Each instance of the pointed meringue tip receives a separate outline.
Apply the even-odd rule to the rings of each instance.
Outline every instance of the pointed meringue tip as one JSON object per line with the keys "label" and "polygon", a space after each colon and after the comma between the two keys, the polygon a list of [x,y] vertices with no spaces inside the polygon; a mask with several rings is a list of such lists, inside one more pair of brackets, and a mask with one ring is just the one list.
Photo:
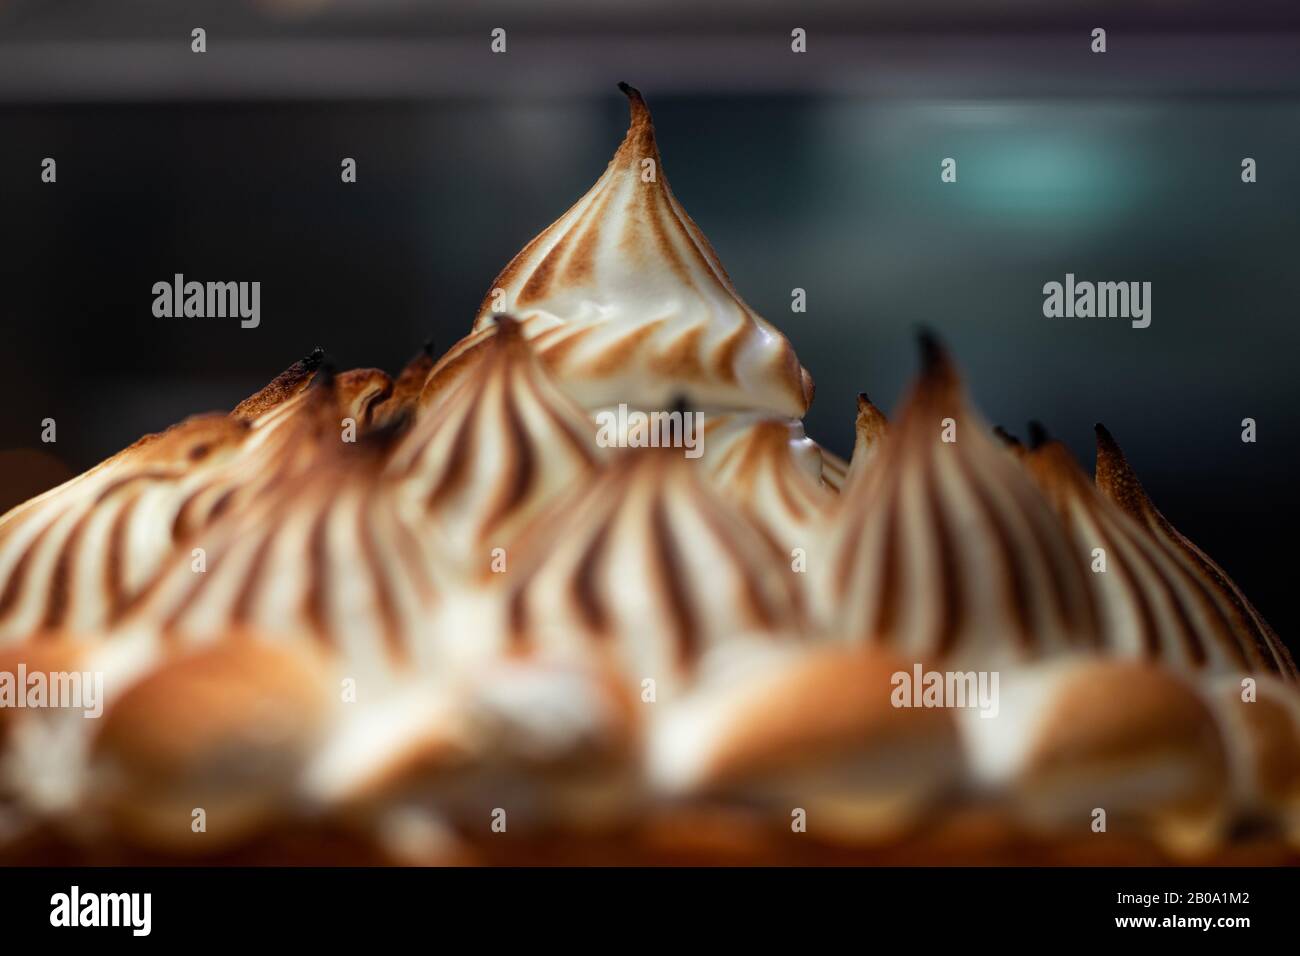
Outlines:
{"label": "pointed meringue tip", "polygon": [[338,368],[334,359],[322,351],[317,363],[316,372],[311,381],[311,387],[321,389],[333,389],[338,375]]}
{"label": "pointed meringue tip", "polygon": [[1139,517],[1154,508],[1140,481],[1116,440],[1104,425],[1097,423],[1094,427],[1096,435],[1096,458],[1094,470],[1094,481],[1099,490],[1133,516]]}
{"label": "pointed meringue tip", "polygon": [[319,367],[325,359],[325,352],[322,346],[317,345],[310,353],[300,360],[303,366],[309,370],[313,370]]}
{"label": "pointed meringue tip", "polygon": [[1027,423],[1029,446],[1031,450],[1037,450],[1053,440],[1045,427],[1040,421],[1032,420]]}
{"label": "pointed meringue tip", "polygon": [[1014,448],[1023,447],[1019,439],[1010,433],[1000,425],[995,425],[992,430],[994,435],[1005,445]]}
{"label": "pointed meringue tip", "polygon": [[1104,473],[1109,476],[1115,476],[1122,473],[1132,475],[1132,469],[1124,453],[1115,438],[1103,424],[1095,423],[1094,428],[1096,436],[1096,472],[1099,477]]}
{"label": "pointed meringue tip", "polygon": [[620,91],[628,98],[631,115],[631,126],[633,129],[650,124],[650,115],[648,107],[640,91],[626,82],[621,81],[617,84]]}
{"label": "pointed meringue tip", "polygon": [[916,335],[921,359],[921,374],[924,379],[955,379],[955,372],[948,351],[938,337],[929,328],[921,328]]}
{"label": "pointed meringue tip", "polygon": [[1094,430],[1096,438],[1097,450],[1099,457],[1103,455],[1120,461],[1124,461],[1123,453],[1113,436],[1103,424],[1099,422],[1094,424]]}
{"label": "pointed meringue tip", "polygon": [[426,338],[421,347],[422,354],[431,358],[434,357],[434,352],[435,340],[434,336],[431,335]]}
{"label": "pointed meringue tip", "polygon": [[886,421],[886,416],[871,400],[867,392],[859,392],[857,395],[856,406],[857,418],[860,426],[863,422],[871,421],[878,422],[882,427]]}
{"label": "pointed meringue tip", "polygon": [[628,98],[635,110],[638,106],[644,110],[645,104],[644,98],[638,89],[621,80],[617,85],[619,90]]}
{"label": "pointed meringue tip", "polygon": [[917,341],[921,356],[923,368],[927,370],[943,361],[944,351],[936,335],[928,328],[920,328],[917,333]]}

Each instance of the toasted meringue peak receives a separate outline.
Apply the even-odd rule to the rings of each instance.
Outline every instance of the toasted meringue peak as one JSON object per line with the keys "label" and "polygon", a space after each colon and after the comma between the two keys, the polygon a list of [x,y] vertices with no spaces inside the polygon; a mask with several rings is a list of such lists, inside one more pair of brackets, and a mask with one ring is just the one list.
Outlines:
{"label": "toasted meringue peak", "polygon": [[812,399],[813,382],[786,338],[742,301],[711,245],[674,196],[664,173],[648,108],[637,90],[624,86],[632,110],[628,133],[603,175],[582,199],[525,247],[494,281],[481,307],[472,333],[452,350],[452,361],[465,362],[491,333],[493,316],[500,311],[520,316],[525,332],[568,393],[587,410],[624,403],[641,408],[665,408],[674,395],[683,391],[697,408],[762,409],[792,417],[802,416]]}
{"label": "toasted meringue peak", "polygon": [[386,374],[373,369],[334,374],[325,369],[320,351],[295,364],[228,415],[201,415],[138,441],[100,465],[0,518],[0,642],[23,638],[37,631],[89,632],[114,622],[178,543],[220,515],[236,512],[260,498],[265,489],[309,470],[323,446],[339,443],[344,419],[353,418],[361,435],[371,421],[371,410],[393,387]]}
{"label": "toasted meringue peak", "polygon": [[1096,485],[1101,494],[1139,524],[1168,558],[1172,558],[1181,570],[1179,593],[1185,603],[1181,613],[1189,618],[1178,631],[1188,644],[1194,660],[1207,658],[1217,664],[1223,654],[1240,666],[1243,657],[1247,667],[1277,672],[1294,681],[1300,674],[1286,647],[1276,633],[1222,568],[1176,529],[1154,505],[1111,434],[1100,424],[1096,425],[1097,439]]}
{"label": "toasted meringue peak", "polygon": [[429,339],[418,353],[407,363],[393,383],[391,394],[376,407],[374,418],[375,424],[380,426],[393,425],[414,414],[427,379],[435,364],[433,350],[433,340]]}
{"label": "toasted meringue peak", "polygon": [[[223,517],[193,535],[170,559],[157,578],[126,613],[121,628],[152,630],[174,640],[209,641],[249,628],[264,634],[319,641],[351,661],[402,664],[419,649],[438,590],[434,578],[438,562],[403,516],[394,488],[380,473],[385,448],[379,443],[362,441],[352,445],[338,444],[303,474],[284,474],[246,509]],[[203,549],[204,571],[196,574],[194,548]]]}
{"label": "toasted meringue peak", "polygon": [[237,419],[252,420],[299,392],[308,385],[316,372],[325,361],[325,353],[321,347],[316,347],[311,353],[289,367],[258,392],[242,401],[230,414]]}
{"label": "toasted meringue peak", "polygon": [[859,393],[857,397],[857,412],[855,422],[855,443],[845,481],[861,480],[854,476],[860,476],[874,456],[888,433],[888,424],[886,416],[870,400],[866,393]]}
{"label": "toasted meringue peak", "polygon": [[1048,652],[1097,641],[1097,622],[1083,563],[1058,525],[1046,501],[1013,458],[990,437],[988,427],[965,400],[956,371],[944,351],[930,339],[922,339],[923,371],[871,467],[843,493],[844,506],[834,518],[822,568],[814,568],[822,595],[820,607],[843,636],[881,642],[920,654],[949,653],[986,660]]}
{"label": "toasted meringue peak", "polygon": [[514,319],[500,316],[479,365],[422,415],[394,452],[388,471],[436,529],[450,555],[471,569],[488,570],[491,548],[507,545],[517,530],[549,500],[593,468],[599,457],[593,422],[556,387]]}
{"label": "toasted meringue peak", "polygon": [[21,639],[38,631],[89,632],[112,619],[150,575],[174,542],[173,522],[179,506],[178,495],[187,477],[201,470],[218,469],[235,458],[249,435],[248,424],[220,414],[195,417],[135,445],[97,468],[54,489],[0,519],[0,643]]}
{"label": "toasted meringue peak", "polygon": [[801,602],[788,561],[776,546],[706,484],[699,470],[675,449],[637,449],[622,454],[584,486],[558,502],[525,535],[517,548],[518,562],[507,575],[510,644],[519,651],[559,656],[611,655],[636,687],[645,679],[656,680],[660,698],[674,690],[710,648],[751,637],[761,639],[800,630]]}
{"label": "toasted meringue peak", "polygon": [[704,431],[704,462],[714,484],[726,498],[738,504],[786,550],[808,546],[808,536],[838,500],[837,490],[825,479],[823,450],[805,434],[801,421],[750,413],[714,416],[706,420]]}
{"label": "toasted meringue peak", "polygon": [[1212,581],[1196,570],[1097,489],[1060,442],[1049,440],[1041,429],[1032,436],[1037,445],[1023,456],[1027,468],[1052,503],[1080,553],[1091,562],[1105,561],[1104,571],[1096,571],[1089,577],[1099,597],[1106,646],[1121,654],[1159,659],[1176,667],[1224,672],[1285,670],[1286,652],[1272,633],[1241,627],[1241,618],[1227,613]]}

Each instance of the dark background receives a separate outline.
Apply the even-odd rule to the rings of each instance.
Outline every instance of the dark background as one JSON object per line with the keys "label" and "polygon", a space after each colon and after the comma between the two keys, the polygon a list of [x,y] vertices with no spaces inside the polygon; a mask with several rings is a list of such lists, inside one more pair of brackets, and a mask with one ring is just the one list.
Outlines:
{"label": "dark background", "polygon": [[[817,1],[791,13],[771,4],[503,5],[297,1],[242,5],[0,3],[0,495],[2,508],[193,412],[229,407],[318,343],[343,365],[396,368],[431,334],[441,351],[464,333],[497,270],[595,181],[624,132],[627,106],[613,84],[623,78],[642,88],[654,111],[666,174],[750,303],[787,333],[819,384],[808,431],[843,455],[852,447],[853,394],[865,388],[888,411],[915,369],[913,330],[927,324],[950,343],[986,416],[1015,430],[1039,417],[1091,467],[1091,424],[1103,420],[1120,440],[1162,511],[1229,570],[1291,644],[1300,618],[1294,600],[1295,474],[1300,227],[1300,4],[1123,4],[881,4],[860,12]],[[1153,282],[1153,325],[1139,331],[1122,320],[1044,319],[1041,287],[1069,271],[1081,279]],[[235,319],[154,319],[151,286],[178,272],[194,279],[262,282],[262,327],[243,331]],[[809,29],[809,54],[789,53],[790,27]],[[508,29],[509,53],[489,54],[488,29]],[[1107,27],[1109,53],[1089,53],[1091,27]],[[359,183],[339,183],[341,157],[358,159]],[[189,52],[191,27],[208,29],[208,54]],[[958,159],[958,184],[940,184],[939,161]],[[1240,183],[1243,156],[1259,161],[1259,183]],[[57,185],[39,182],[42,157],[58,160]],[[807,289],[808,313],[790,314],[790,289]],[[58,444],[40,444],[40,421],[57,419]],[[1258,443],[1240,442],[1240,421],[1258,419]]]}

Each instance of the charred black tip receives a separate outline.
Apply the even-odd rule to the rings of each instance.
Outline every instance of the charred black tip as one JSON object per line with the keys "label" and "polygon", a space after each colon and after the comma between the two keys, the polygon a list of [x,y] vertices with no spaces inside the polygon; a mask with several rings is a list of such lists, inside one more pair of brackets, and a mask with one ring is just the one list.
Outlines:
{"label": "charred black tip", "polygon": [[1031,420],[1028,424],[1028,436],[1031,450],[1036,450],[1052,440],[1047,430],[1043,424],[1036,420]]}
{"label": "charred black tip", "polygon": [[942,367],[945,362],[945,355],[943,347],[936,335],[929,328],[921,328],[916,335],[921,356],[922,370],[926,372],[934,371]]}
{"label": "charred black tip", "polygon": [[312,388],[330,388],[334,386],[338,370],[337,364],[333,357],[326,354],[322,350],[318,360],[314,375],[311,382]]}

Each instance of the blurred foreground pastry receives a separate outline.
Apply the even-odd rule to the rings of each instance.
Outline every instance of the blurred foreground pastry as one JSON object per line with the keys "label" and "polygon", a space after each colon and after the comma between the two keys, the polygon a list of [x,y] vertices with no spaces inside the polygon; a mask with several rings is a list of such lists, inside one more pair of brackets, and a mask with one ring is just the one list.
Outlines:
{"label": "blurred foreground pastry", "polygon": [[[373,368],[336,372],[315,351],[230,412],[190,419],[0,517],[0,858],[19,862],[195,860],[277,862],[1286,862],[1300,849],[1300,692],[1289,651],[1227,574],[1157,511],[1109,432],[1099,428],[1096,481],[1037,428],[1027,448],[990,429],[966,397],[955,362],[933,337],[922,337],[920,371],[891,420],[862,394],[848,463],[804,433],[813,382],[784,336],[744,304],[709,243],[668,187],[645,100],[629,88],[629,133],[593,190],[517,255],[492,285],[468,335],[437,359],[424,350],[395,378]],[[601,429],[602,413],[619,406],[645,416],[629,429]]]}

